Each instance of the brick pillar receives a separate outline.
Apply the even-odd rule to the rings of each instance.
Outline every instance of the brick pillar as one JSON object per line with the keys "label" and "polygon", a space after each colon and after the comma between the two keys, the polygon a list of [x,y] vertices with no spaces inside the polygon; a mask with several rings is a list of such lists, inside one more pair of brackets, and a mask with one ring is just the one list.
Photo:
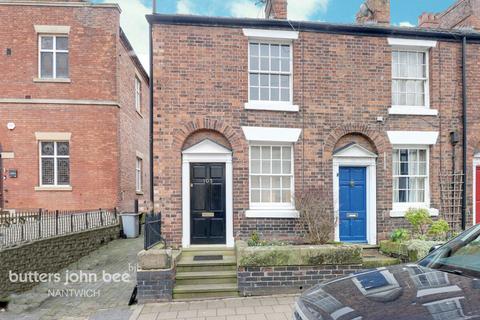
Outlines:
{"label": "brick pillar", "polygon": [[265,17],[268,19],[281,19],[286,20],[288,15],[287,6],[288,8],[288,0],[266,0],[265,11]]}
{"label": "brick pillar", "polygon": [[435,14],[431,13],[427,13],[425,11],[420,17],[419,15],[418,24],[419,27],[430,28],[437,28],[439,25],[438,20],[437,22]]}
{"label": "brick pillar", "polygon": [[364,24],[373,24],[390,25],[390,0],[366,0],[361,6],[359,11],[356,16],[357,23]]}

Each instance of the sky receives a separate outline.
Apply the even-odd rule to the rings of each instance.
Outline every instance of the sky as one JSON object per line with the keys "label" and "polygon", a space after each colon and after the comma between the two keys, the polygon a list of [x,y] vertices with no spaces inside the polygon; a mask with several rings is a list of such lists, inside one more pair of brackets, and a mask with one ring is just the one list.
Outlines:
{"label": "sky", "polygon": [[[158,13],[175,14],[186,14],[259,18],[263,17],[263,8],[256,4],[257,0],[156,0]],[[354,23],[355,15],[361,4],[366,0],[290,0],[288,8],[289,19],[338,23]],[[152,0],[93,0],[91,2],[118,3],[122,9],[121,25],[140,60],[147,71],[149,66],[148,53],[148,24],[144,16],[152,12]],[[417,24],[418,16],[424,12],[440,12],[449,7],[456,0],[391,0],[391,21],[393,25],[409,27]]]}

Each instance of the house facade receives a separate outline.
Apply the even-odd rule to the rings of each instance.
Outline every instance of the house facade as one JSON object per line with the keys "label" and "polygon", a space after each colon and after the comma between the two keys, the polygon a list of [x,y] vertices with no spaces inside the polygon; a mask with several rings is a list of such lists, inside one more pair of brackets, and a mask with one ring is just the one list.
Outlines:
{"label": "house facade", "polygon": [[117,207],[122,211],[132,211],[137,199],[141,208],[147,209],[150,203],[149,165],[149,78],[120,27],[121,8],[115,4],[95,4],[82,0],[72,1],[45,0],[41,1],[0,1],[0,17],[2,21],[0,67],[2,74],[0,81],[0,143],[2,179],[0,185],[0,209],[29,209],[34,208],[68,210],[79,210]]}
{"label": "house facade", "polygon": [[[473,31],[393,27],[389,25],[389,0],[369,0],[358,15],[356,25],[339,25],[310,22],[287,21],[287,2],[282,0],[266,1],[266,19],[244,19],[155,14],[147,17],[152,27],[154,144],[154,208],[162,213],[162,233],[170,245],[187,247],[198,244],[225,244],[233,247],[235,239],[246,239],[255,231],[264,239],[301,240],[305,231],[295,207],[294,197],[311,190],[320,194],[337,219],[334,235],[337,241],[375,244],[397,228],[407,226],[404,216],[408,208],[426,208],[432,217],[443,217],[442,208],[448,199],[442,189],[444,177],[463,171],[463,141],[468,140],[467,156],[465,218],[468,225],[474,222],[473,160],[478,146],[476,113],[479,36]],[[464,113],[468,115],[467,126],[463,125]],[[462,220],[460,211],[453,219]]]}

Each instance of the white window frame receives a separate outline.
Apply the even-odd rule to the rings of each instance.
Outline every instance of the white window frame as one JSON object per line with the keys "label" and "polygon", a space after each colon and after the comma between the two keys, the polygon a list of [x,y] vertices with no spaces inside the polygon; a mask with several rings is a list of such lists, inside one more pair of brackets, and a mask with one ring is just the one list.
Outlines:
{"label": "white window frame", "polygon": [[137,156],[136,155],[135,166],[135,188],[137,193],[139,193],[143,192],[143,160],[141,157]]}
{"label": "white window frame", "polygon": [[[430,166],[431,162],[430,157],[430,145],[394,145],[392,149],[392,160],[391,158],[392,168],[391,174],[392,178],[392,210],[389,215],[392,217],[404,217],[407,211],[412,208],[420,208],[427,209],[431,216],[438,216],[438,210],[431,208],[430,207],[431,196],[430,191],[430,183],[431,179],[430,174]],[[394,184],[393,163],[393,154],[394,150],[398,150],[401,149],[417,149],[426,150],[426,158],[427,162],[426,169],[426,174],[424,190],[425,193],[424,198],[424,202],[393,202],[394,188],[393,189]]]}
{"label": "white window frame", "polygon": [[141,97],[142,93],[142,84],[138,76],[135,76],[134,85],[134,91],[135,107],[136,111],[141,115],[142,111],[141,105],[142,99]]}
{"label": "white window frame", "polygon": [[[248,101],[244,107],[248,110],[263,110],[282,111],[299,112],[299,106],[293,104],[293,86],[294,82],[293,79],[294,75],[293,64],[293,42],[291,38],[281,38],[278,34],[273,35],[279,38],[274,39],[260,36],[256,33],[251,33],[258,36],[249,37],[247,54],[248,56]],[[260,74],[267,74],[290,75],[290,80],[289,87],[290,85],[289,101],[250,100],[250,75],[253,71],[250,70],[250,47],[252,43],[265,44],[288,45],[290,49],[290,72],[286,73],[281,71],[273,73],[270,71],[268,72],[254,71]],[[270,62],[271,64],[271,56],[269,56]]]}
{"label": "white window frame", "polygon": [[[249,147],[249,199],[250,209],[255,210],[276,209],[289,210],[287,209],[293,210],[295,209],[294,200],[294,173],[294,148],[293,144],[289,143],[285,143],[281,144],[277,143],[276,144],[268,143],[260,143],[252,143]],[[266,174],[251,173],[251,151],[252,147],[263,147],[267,146],[272,148],[275,147],[291,147],[291,173],[289,174],[272,174],[274,173]],[[261,176],[270,176],[268,177],[277,176],[290,176],[290,190],[292,199],[289,203],[283,202],[272,202],[268,203],[256,202],[252,202],[251,198],[252,188],[252,183],[251,179],[252,175]],[[272,186],[270,189],[273,190]],[[283,161],[283,154],[282,159]]]}
{"label": "white window frame", "polygon": [[[424,106],[394,105],[393,102],[393,89],[391,95],[391,108],[388,109],[389,114],[408,115],[423,115],[434,116],[438,115],[438,110],[431,109],[430,102],[430,49],[436,46],[437,42],[435,41],[410,39],[388,38],[388,42],[392,47],[391,64],[392,62],[391,70],[392,74],[391,83],[396,79],[401,80],[420,80],[425,81],[424,86]],[[393,73],[393,51],[421,52],[425,54],[426,68],[426,78],[400,78],[398,77],[394,78]]]}
{"label": "white window frame", "polygon": [[[62,188],[67,188],[71,187],[70,153],[70,140],[38,140],[39,160],[39,186],[42,188],[53,188],[57,187]],[[43,184],[42,173],[43,168],[42,167],[42,158],[54,158],[54,184]],[[69,159],[69,184],[58,184],[58,168],[57,159]],[[65,142],[69,144],[69,155],[65,156],[66,155],[57,155],[57,143],[62,143]],[[48,143],[51,142],[54,144],[54,155],[42,155],[42,143]]]}
{"label": "white window frame", "polygon": [[[70,39],[68,34],[38,34],[38,79],[43,80],[52,80],[61,79],[68,80],[70,76],[70,54],[69,50],[70,44]],[[53,71],[52,78],[46,78],[42,77],[41,73],[42,69],[41,64],[42,59],[41,58],[41,52],[46,52],[53,53],[53,66],[52,64]],[[56,53],[68,53],[68,76],[59,78],[56,74],[57,70],[56,61]],[[67,50],[57,50],[56,45],[57,37],[66,37],[68,40],[68,46]],[[53,37],[53,45],[52,49],[42,49],[42,45],[41,42],[43,37]]]}

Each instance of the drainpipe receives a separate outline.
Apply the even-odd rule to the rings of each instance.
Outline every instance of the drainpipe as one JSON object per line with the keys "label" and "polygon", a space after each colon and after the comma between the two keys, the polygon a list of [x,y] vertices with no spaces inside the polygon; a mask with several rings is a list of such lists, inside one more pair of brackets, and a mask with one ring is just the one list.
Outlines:
{"label": "drainpipe", "polygon": [[462,220],[461,222],[462,230],[466,230],[466,218],[467,196],[466,190],[467,186],[467,122],[467,69],[466,60],[467,38],[464,34],[462,44],[462,102],[463,100],[462,107],[463,131],[463,140],[462,144],[463,158],[463,174],[464,174],[462,186]]}
{"label": "drainpipe", "polygon": [[[154,114],[153,89],[154,83],[153,78],[154,74],[153,69],[153,46],[152,23],[149,23],[149,54],[149,58],[150,76],[149,80],[150,102],[150,120],[149,137],[150,175],[150,199],[152,207],[152,212],[154,212],[154,171],[153,173],[154,166],[153,143],[153,136]],[[153,0],[152,7],[152,11],[154,15],[156,12],[156,0]]]}

